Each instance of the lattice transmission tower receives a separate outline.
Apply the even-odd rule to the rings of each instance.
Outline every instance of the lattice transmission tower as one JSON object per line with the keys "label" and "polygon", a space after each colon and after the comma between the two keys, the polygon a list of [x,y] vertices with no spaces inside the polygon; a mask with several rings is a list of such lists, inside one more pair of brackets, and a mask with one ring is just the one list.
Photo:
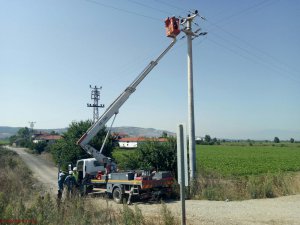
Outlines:
{"label": "lattice transmission tower", "polygon": [[34,126],[36,122],[32,121],[30,121],[28,122],[31,129],[32,134],[33,132]]}
{"label": "lattice transmission tower", "polygon": [[93,109],[93,123],[94,123],[98,120],[99,116],[99,108],[104,108],[104,104],[99,104],[100,96],[100,90],[103,88],[101,87],[94,86],[93,88],[90,84],[91,92],[91,99],[93,100],[93,104],[87,103],[87,107],[92,107]]}

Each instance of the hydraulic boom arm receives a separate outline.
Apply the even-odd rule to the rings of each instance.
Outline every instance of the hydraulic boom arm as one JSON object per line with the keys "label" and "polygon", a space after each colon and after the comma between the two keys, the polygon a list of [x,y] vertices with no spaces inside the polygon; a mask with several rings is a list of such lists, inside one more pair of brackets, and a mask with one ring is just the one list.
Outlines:
{"label": "hydraulic boom arm", "polygon": [[173,47],[176,42],[176,37],[171,37],[174,39],[171,43],[158,57],[155,61],[151,61],[149,64],[138,76],[125,90],[106,110],[103,114],[87,131],[77,142],[84,150],[94,157],[100,162],[105,163],[107,162],[107,158],[102,153],[98,151],[90,145],[88,144],[91,140],[105,125],[112,116],[118,113],[120,108],[127,100],[141,82],[158,63],[163,56]]}

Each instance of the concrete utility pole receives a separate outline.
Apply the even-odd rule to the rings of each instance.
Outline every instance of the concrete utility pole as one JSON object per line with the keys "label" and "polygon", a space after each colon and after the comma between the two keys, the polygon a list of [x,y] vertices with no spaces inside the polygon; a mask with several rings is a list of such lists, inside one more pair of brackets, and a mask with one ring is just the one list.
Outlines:
{"label": "concrete utility pole", "polygon": [[178,124],[177,139],[177,156],[178,176],[178,182],[180,185],[180,190],[181,210],[181,225],[186,225],[186,215],[185,196],[185,187],[186,181],[187,180],[184,180],[189,178],[185,176],[185,162],[187,155],[185,151],[185,141],[186,137],[183,135],[185,134],[184,129],[182,124]]}
{"label": "concrete utility pole", "polygon": [[[194,110],[194,101],[193,78],[193,70],[192,47],[192,40],[197,37],[200,36],[208,34],[206,32],[202,32],[198,34],[197,33],[201,30],[199,29],[194,32],[192,30],[192,24],[195,17],[199,16],[197,9],[194,13],[188,15],[187,18],[182,18],[181,23],[184,27],[182,31],[186,34],[187,38],[188,51],[187,52],[188,75],[188,130],[189,140],[190,170],[190,179],[193,180],[196,178],[196,154],[195,133]],[[204,19],[203,17],[200,18]]]}
{"label": "concrete utility pole", "polygon": [[93,123],[94,123],[98,120],[99,116],[99,110],[97,109],[101,108],[104,108],[104,104],[100,104],[100,106],[98,103],[100,99],[100,90],[103,88],[101,87],[98,88],[97,86],[92,87],[90,84],[90,88],[92,89],[91,94],[91,99],[94,100],[94,103],[92,104],[87,103],[87,107],[93,107]]}

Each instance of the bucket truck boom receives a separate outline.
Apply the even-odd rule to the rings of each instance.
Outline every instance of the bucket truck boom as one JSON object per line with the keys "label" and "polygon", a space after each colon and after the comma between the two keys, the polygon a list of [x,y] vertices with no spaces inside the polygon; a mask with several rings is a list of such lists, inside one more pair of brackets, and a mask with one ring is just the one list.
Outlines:
{"label": "bucket truck boom", "polygon": [[101,163],[107,163],[108,158],[89,144],[91,140],[105,125],[112,117],[118,113],[120,108],[127,100],[141,82],[158,63],[163,56],[173,47],[176,42],[176,36],[179,34],[175,34],[170,36],[173,40],[165,50],[160,54],[156,60],[150,62],[148,65],[137,77],[121,94],[106,110],[103,114],[87,131],[78,141],[77,144],[81,146],[84,150],[95,158]]}

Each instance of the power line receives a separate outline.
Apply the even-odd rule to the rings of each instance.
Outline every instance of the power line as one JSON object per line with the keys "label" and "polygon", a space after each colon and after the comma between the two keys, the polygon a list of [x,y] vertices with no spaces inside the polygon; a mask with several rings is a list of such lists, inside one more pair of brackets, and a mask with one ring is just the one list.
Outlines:
{"label": "power line", "polygon": [[182,8],[169,3],[159,0],[155,0],[155,1],[165,5],[171,7],[180,11],[180,12],[187,13],[185,12],[189,10],[187,10]]}
{"label": "power line", "polygon": [[[259,60],[256,59],[258,58],[252,58],[239,53],[232,49],[227,46],[224,45],[219,43],[212,39],[209,39],[207,40],[233,53],[245,59],[253,62],[257,64],[261,64],[262,65],[267,66],[274,71],[279,75],[282,77],[286,78],[286,76],[282,74],[282,71],[279,71],[275,68],[266,63]],[[290,78],[295,81],[300,83],[300,81],[294,77],[289,76],[289,78]]]}
{"label": "power line", "polygon": [[[266,52],[261,49],[258,48],[252,44],[247,41],[242,39],[236,35],[228,31],[216,24],[210,23],[208,20],[208,24],[209,23],[226,33],[231,36],[237,40],[238,40],[251,48],[255,50],[261,54],[277,62],[286,67],[289,67],[291,70],[290,66],[287,65],[280,60]],[[293,69],[293,72],[299,74],[299,72]],[[292,72],[285,68],[281,68],[281,69],[285,69],[288,72]],[[279,67],[276,63],[275,65],[278,67]]]}
{"label": "power line", "polygon": [[131,0],[126,0],[128,1],[141,6],[145,7],[145,8],[154,10],[162,13],[171,15],[173,13],[171,13],[167,11],[156,8],[143,3],[137,2],[139,1]]}
{"label": "power line", "polygon": [[268,6],[266,5],[268,4],[264,5],[265,3],[269,3],[275,0],[264,0],[260,2],[252,5],[241,10],[237,12],[225,17],[226,18],[219,19],[221,20],[214,22],[217,23],[224,23],[224,22],[229,20],[235,17],[237,17],[241,15],[245,15],[245,13],[250,11],[254,9],[257,9],[262,8]]}
{"label": "power line", "polygon": [[134,12],[134,11],[124,9],[120,8],[110,5],[99,2],[95,0],[84,0],[84,1],[95,4],[100,5],[104,7],[113,9],[119,11],[130,14],[137,16],[146,18],[156,21],[161,21],[159,22],[163,21],[161,19],[149,16]]}
{"label": "power line", "polygon": [[[288,77],[294,79],[292,80],[297,80],[294,76],[290,74],[291,73],[284,68],[279,66],[278,64],[265,59],[251,51],[238,45],[237,43],[233,43],[232,41],[228,41],[227,39],[220,35],[211,31],[210,30],[210,34],[211,34],[226,42],[229,43],[236,48],[247,54],[251,57],[252,57],[256,60],[259,60],[260,63],[265,65],[272,69],[278,71],[276,72],[282,73],[284,72],[287,76]],[[290,75],[288,75],[289,73]]]}
{"label": "power line", "polygon": [[[131,14],[135,16],[143,17],[147,19],[149,19],[153,21],[158,21],[162,22],[164,20],[157,18],[153,17],[144,15],[131,10],[121,9],[123,8],[116,7],[112,5],[105,4],[95,0],[84,0],[84,1],[101,6],[115,10],[126,13]],[[149,8],[149,6],[145,4],[137,2],[138,1],[131,0],[127,0],[129,1],[136,4]],[[123,67],[124,69],[120,68],[119,70],[122,72],[127,71],[128,66],[129,68],[129,63],[125,63],[127,64]],[[157,9],[153,7],[150,7],[154,10],[159,11],[163,11],[161,10]],[[132,65],[136,65],[137,63],[137,61],[133,61],[132,64]],[[141,64],[141,61],[143,60],[139,60],[139,63]],[[145,59],[145,57],[143,61],[147,61]],[[140,57],[138,57],[138,59],[142,58]],[[170,12],[166,12],[164,13],[168,13]],[[148,56],[147,58],[149,58]]]}
{"label": "power line", "polygon": [[[255,58],[260,58],[261,61],[263,61],[263,64],[276,70],[281,73],[284,71],[286,73],[290,73],[292,68],[284,63],[280,60],[266,52],[258,48],[246,41],[242,39],[218,25],[217,23],[213,23],[208,20],[206,20],[210,25],[214,26],[219,29],[236,39],[245,44],[249,47],[254,49],[260,53],[260,54],[272,59],[272,60],[278,62],[276,63],[268,61],[265,59],[250,51],[237,45],[236,43],[232,44],[233,45],[237,48],[245,52],[249,55]],[[269,6],[275,2],[274,0],[266,0],[264,1],[246,8],[240,11],[239,12],[225,18],[225,20],[227,20],[236,16],[240,15],[244,12],[249,11],[254,9],[258,9],[258,7],[262,8],[263,7]],[[224,41],[231,42],[227,40],[222,36],[218,35],[211,30],[210,29],[210,33],[217,36]],[[296,74],[299,74],[299,72],[295,70],[292,71]],[[293,76],[287,76],[290,78],[295,79]],[[202,40],[198,43],[202,43],[206,38]],[[285,66],[283,67],[278,65],[278,63]],[[289,69],[285,68],[286,67],[290,68]]]}
{"label": "power line", "polygon": [[[258,51],[262,54],[284,65],[284,63],[267,53],[248,43],[248,42],[227,31],[216,23],[223,23],[235,17],[237,17],[251,11],[260,9],[269,5],[275,2],[275,0],[265,0],[258,3],[254,4],[235,13],[223,18],[221,22],[217,22],[213,23],[208,21],[209,24],[223,31],[238,40]],[[136,12],[120,8],[110,5],[99,2],[95,0],[85,0],[85,1],[103,6],[109,8],[123,12],[157,21],[163,21],[157,18],[137,13]],[[274,69],[276,67],[279,71],[284,69],[275,64],[271,65],[267,65],[272,63],[267,61],[256,55],[250,51],[235,44],[236,48],[237,48],[245,52],[249,55],[255,58],[261,58],[262,61],[264,61],[263,64],[268,66]],[[128,0],[128,1],[138,5],[152,9],[162,13],[166,13],[170,14],[169,12],[153,7],[143,3],[138,2],[134,0]],[[166,2],[159,0],[154,0],[157,2],[174,8],[183,12],[182,8]],[[210,31],[214,35],[216,35],[228,42],[229,41],[223,38],[225,37],[221,37],[214,32]],[[196,45],[202,43],[208,38],[204,38],[200,42],[196,42]],[[177,46],[178,49],[184,44]],[[297,73],[299,72],[294,71]],[[240,55],[242,54],[237,54]]]}
{"label": "power line", "polygon": [[[124,10],[120,8],[115,7],[110,5],[104,4],[94,0],[85,0],[85,1],[96,4],[106,7],[121,11],[123,12],[130,13],[136,16],[139,16],[142,15],[133,11]],[[142,60],[134,61],[131,62],[133,63],[126,63],[126,65],[122,68],[120,68],[120,73],[122,72],[128,71],[127,69],[128,67],[132,68],[131,64],[132,65],[142,64],[142,63],[147,61],[150,57],[148,56],[142,59],[141,58],[142,57],[137,57],[137,58]],[[161,10],[154,7],[150,6],[146,4],[141,3],[134,0],[126,0],[133,3],[144,7],[153,9],[154,10],[162,13],[171,15],[173,13],[171,13],[167,11]],[[150,17],[151,19],[154,19],[158,21],[162,21],[161,19]],[[152,53],[157,52],[161,50],[157,50],[155,51]],[[148,18],[150,18],[147,16],[145,17]],[[176,47],[175,45],[174,48]],[[153,55],[155,55],[154,53]]]}

